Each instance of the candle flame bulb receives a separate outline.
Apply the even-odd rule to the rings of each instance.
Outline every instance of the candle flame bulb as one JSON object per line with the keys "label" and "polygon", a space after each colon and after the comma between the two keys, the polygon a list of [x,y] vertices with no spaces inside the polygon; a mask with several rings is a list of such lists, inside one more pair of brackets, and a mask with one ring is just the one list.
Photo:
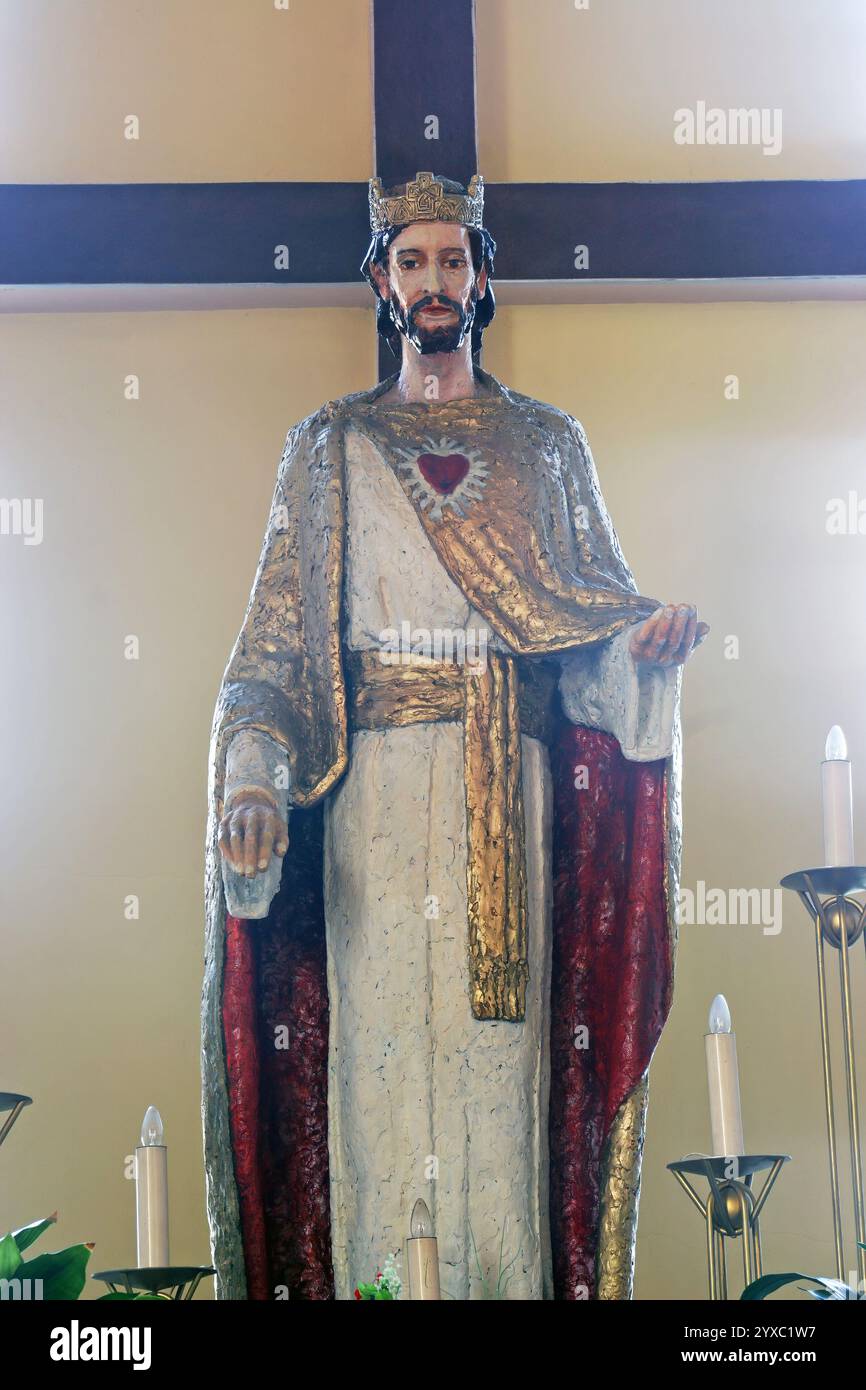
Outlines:
{"label": "candle flame bulb", "polygon": [[823,823],[824,864],[829,867],[851,866],[854,862],[852,765],[848,757],[847,743],[843,731],[837,724],[829,730],[825,746],[825,757],[820,767]]}
{"label": "candle flame bulb", "polygon": [[161,1268],[169,1265],[169,1210],[167,1164],[168,1152],[164,1142],[164,1127],[159,1111],[151,1104],[146,1110],[141,1128],[141,1143],[135,1153],[137,1254],[139,1268]]}
{"label": "candle flame bulb", "polygon": [[730,1011],[725,997],[719,993],[713,999],[709,1013],[709,1032],[705,1038],[705,1048],[713,1155],[726,1157],[745,1154],[740,1099],[736,1041],[732,1028]]}
{"label": "candle flame bulb", "polygon": [[159,1111],[151,1104],[145,1113],[141,1129],[141,1147],[148,1147],[164,1146],[164,1127]]}
{"label": "candle flame bulb", "polygon": [[413,1239],[418,1238],[429,1237],[433,1236],[433,1225],[429,1210],[423,1199],[418,1199],[413,1208],[410,1221],[410,1232]]}
{"label": "candle flame bulb", "polygon": [[732,1030],[731,1014],[725,997],[721,994],[717,994],[712,1001],[709,1013],[708,1030],[709,1034],[730,1034]]}
{"label": "candle flame bulb", "polygon": [[828,733],[825,746],[825,761],[845,761],[848,757],[847,744],[844,733],[840,726],[834,724]]}

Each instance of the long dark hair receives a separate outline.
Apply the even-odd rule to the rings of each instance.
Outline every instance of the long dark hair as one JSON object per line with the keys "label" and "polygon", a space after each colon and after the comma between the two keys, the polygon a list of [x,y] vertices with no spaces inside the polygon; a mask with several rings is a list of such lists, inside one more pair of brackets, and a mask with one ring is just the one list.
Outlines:
{"label": "long dark hair", "polygon": [[[496,243],[485,228],[468,227],[468,231],[473,267],[477,275],[486,266],[488,278],[484,294],[477,299],[471,333],[471,349],[474,359],[479,355],[484,330],[494,317],[496,308],[492,282]],[[377,333],[387,341],[393,354],[397,357],[401,355],[400,334],[391,316],[389,302],[382,297],[372,271],[373,263],[388,270],[388,249],[397,236],[411,223],[386,227],[374,235],[361,269],[377,296]]]}

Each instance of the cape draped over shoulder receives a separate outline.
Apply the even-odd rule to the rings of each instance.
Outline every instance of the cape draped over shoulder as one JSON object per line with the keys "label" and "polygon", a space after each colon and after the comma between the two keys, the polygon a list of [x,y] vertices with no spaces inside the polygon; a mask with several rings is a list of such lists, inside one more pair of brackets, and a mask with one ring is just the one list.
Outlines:
{"label": "cape draped over shoulder", "polygon": [[[220,1297],[332,1297],[328,1222],[327,1015],[321,887],[321,804],[347,768],[350,734],[341,629],[346,519],[345,436],[352,425],[371,432],[391,459],[441,562],[464,595],[514,653],[538,657],[605,640],[658,607],[638,593],[606,512],[585,434],[570,416],[510,390],[477,368],[482,395],[432,406],[375,404],[391,383],[329,403],[289,432],[280,465],[265,539],[247,610],[219,691],[211,738],[206,878],[207,932],[202,1024],[203,1111],[209,1216]],[[553,984],[551,1002],[550,1189],[556,1298],[626,1297],[630,1294],[648,1066],[670,1004],[675,942],[674,911],[679,861],[679,749],[659,763],[628,763],[612,736],[569,724],[561,714],[551,749],[555,783]],[[226,750],[235,732],[253,728],[272,736],[288,760],[292,830],[281,886],[267,919],[251,923],[227,916],[216,839],[223,798]],[[445,450],[457,429],[480,462],[470,506],[448,507],[418,484],[410,462],[431,439]],[[273,1021],[289,1018],[292,1048],[274,1056]],[[589,790],[575,791],[573,768],[590,768]],[[588,1028],[589,1046],[576,1043],[579,1028]]]}

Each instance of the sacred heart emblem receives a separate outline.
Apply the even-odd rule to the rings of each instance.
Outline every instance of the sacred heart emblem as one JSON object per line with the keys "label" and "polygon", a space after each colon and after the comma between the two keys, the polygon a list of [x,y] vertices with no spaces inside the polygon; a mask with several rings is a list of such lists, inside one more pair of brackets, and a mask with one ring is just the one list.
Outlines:
{"label": "sacred heart emblem", "polygon": [[435,520],[442,519],[444,508],[449,507],[461,516],[466,515],[466,505],[479,498],[486,482],[490,465],[475,448],[461,448],[459,443],[447,437],[437,439],[428,437],[422,441],[422,452],[403,448],[398,451],[398,466],[404,477],[406,485],[417,504]]}
{"label": "sacred heart emblem", "polygon": [[424,453],[417,458],[418,466],[424,478],[440,495],[447,496],[464,480],[470,470],[470,462],[463,453],[450,453],[446,455]]}

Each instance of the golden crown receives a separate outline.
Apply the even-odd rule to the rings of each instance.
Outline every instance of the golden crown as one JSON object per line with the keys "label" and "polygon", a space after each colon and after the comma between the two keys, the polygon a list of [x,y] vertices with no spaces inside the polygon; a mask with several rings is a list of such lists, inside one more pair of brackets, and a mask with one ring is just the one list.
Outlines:
{"label": "golden crown", "polygon": [[415,179],[386,194],[378,177],[371,179],[369,185],[370,222],[371,231],[375,234],[389,227],[421,221],[446,221],[479,228],[483,226],[483,178],[478,174],[472,175],[466,193],[447,192],[431,171],[417,172]]}

